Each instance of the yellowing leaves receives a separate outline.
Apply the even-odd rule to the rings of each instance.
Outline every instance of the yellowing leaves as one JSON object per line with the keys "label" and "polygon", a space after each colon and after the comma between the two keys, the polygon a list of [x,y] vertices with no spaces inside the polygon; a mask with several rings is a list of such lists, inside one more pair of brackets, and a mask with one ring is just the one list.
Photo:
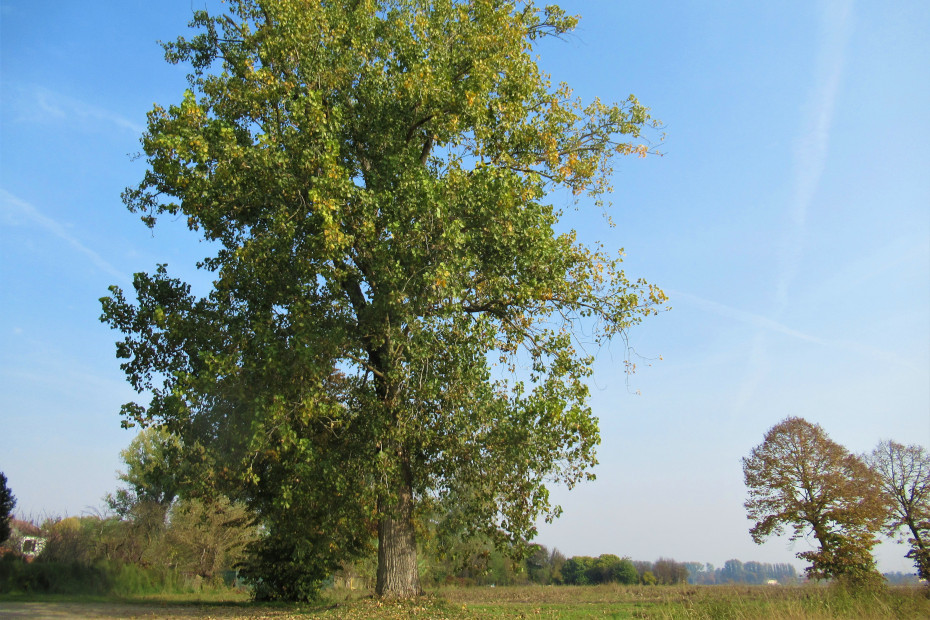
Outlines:
{"label": "yellowing leaves", "polygon": [[164,328],[166,324],[166,317],[164,309],[161,307],[156,307],[154,313],[154,320],[157,326],[161,328]]}
{"label": "yellowing leaves", "polygon": [[615,149],[618,154],[625,155],[634,155],[634,154],[640,158],[646,158],[650,151],[650,148],[644,144],[635,145],[631,143],[618,144]]}
{"label": "yellowing leaves", "polygon": [[[148,324],[169,324],[205,358],[220,360],[191,371],[183,355],[174,360],[187,374],[166,373],[171,390],[187,375],[198,390],[180,384],[183,395],[237,403],[245,395],[240,432],[250,433],[251,450],[276,466],[302,450],[301,476],[286,476],[292,496],[270,487],[271,512],[309,497],[339,515],[351,484],[326,495],[300,489],[299,479],[323,482],[349,462],[354,480],[369,480],[365,494],[398,471],[398,446],[418,446],[430,471],[412,471],[427,497],[460,467],[500,503],[492,509],[515,537],[529,534],[539,507],[526,505],[546,480],[574,481],[594,459],[597,425],[586,403],[591,361],[571,345],[573,330],[589,328],[598,344],[625,330],[666,298],[661,290],[625,280],[618,262],[579,245],[572,234],[557,235],[560,214],[543,197],[554,188],[605,192],[612,156],[648,152],[630,143],[644,118],[637,104],[583,106],[564,84],[555,90],[537,68],[528,41],[571,25],[551,8],[523,13],[497,0],[350,3],[286,0],[259,4],[232,0],[233,16],[256,26],[224,33],[178,59],[196,63],[202,55],[230,60],[222,75],[194,75],[199,101],[191,92],[180,106],[151,113],[146,148],[151,168],[130,202],[143,213],[170,212],[195,223],[223,249],[207,261],[218,277],[202,318],[176,311],[153,312]],[[497,357],[511,364],[530,362],[526,384],[489,384],[490,364]],[[328,395],[340,404],[329,421],[304,406]],[[342,387],[311,387],[334,368],[348,376]],[[328,523],[335,537],[345,524]],[[344,432],[345,444],[326,442]],[[191,423],[170,410],[179,426]]]}

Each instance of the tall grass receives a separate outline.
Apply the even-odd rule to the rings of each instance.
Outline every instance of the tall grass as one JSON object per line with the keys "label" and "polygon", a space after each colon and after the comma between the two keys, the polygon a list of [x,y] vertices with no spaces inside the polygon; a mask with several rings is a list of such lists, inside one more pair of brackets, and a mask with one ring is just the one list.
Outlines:
{"label": "tall grass", "polygon": [[839,587],[803,586],[606,586],[464,588],[443,588],[437,593],[451,603],[465,606],[479,617],[499,618],[527,616],[555,617],[564,619],[579,618],[634,618],[752,620],[768,618],[777,620],[855,618],[930,618],[930,602],[926,588],[899,586],[858,592]]}
{"label": "tall grass", "polygon": [[768,589],[747,590],[735,589],[731,591],[713,592],[701,597],[693,597],[680,603],[666,606],[662,616],[666,618],[750,619],[761,618],[781,619],[886,618],[930,618],[930,603],[925,592],[917,588],[898,588],[856,592],[840,587],[813,587],[793,588],[774,592]]}
{"label": "tall grass", "polygon": [[222,583],[207,584],[171,569],[155,567],[144,568],[137,565],[112,562],[101,562],[93,563],[36,561],[27,563],[17,558],[6,556],[0,560],[0,594],[44,594],[113,597],[125,598],[192,594],[218,590],[232,591]]}

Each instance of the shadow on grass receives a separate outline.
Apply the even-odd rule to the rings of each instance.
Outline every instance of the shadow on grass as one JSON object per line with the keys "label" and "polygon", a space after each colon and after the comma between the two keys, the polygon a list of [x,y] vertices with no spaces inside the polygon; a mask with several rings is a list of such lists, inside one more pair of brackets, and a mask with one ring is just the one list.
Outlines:
{"label": "shadow on grass", "polygon": [[0,597],[0,618],[16,617],[31,618],[130,618],[283,618],[315,616],[326,613],[335,607],[332,603],[322,602],[315,604],[264,604],[245,601],[181,600],[175,597],[153,597],[125,599],[77,596],[36,596],[19,595]]}

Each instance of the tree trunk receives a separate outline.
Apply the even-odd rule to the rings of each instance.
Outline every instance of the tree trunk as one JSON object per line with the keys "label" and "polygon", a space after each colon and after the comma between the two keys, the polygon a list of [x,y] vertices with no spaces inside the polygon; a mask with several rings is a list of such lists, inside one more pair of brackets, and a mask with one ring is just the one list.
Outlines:
{"label": "tree trunk", "polygon": [[378,528],[378,560],[376,590],[378,596],[387,598],[406,599],[421,595],[417,559],[417,554],[413,518],[413,502],[409,462],[402,465],[402,479],[397,486],[396,497],[391,501],[379,500],[380,518]]}
{"label": "tree trunk", "polygon": [[907,524],[912,534],[913,538],[912,549],[908,556],[915,560],[918,570],[918,576],[923,579],[930,580],[930,551],[921,536],[921,530],[911,517],[907,517]]}

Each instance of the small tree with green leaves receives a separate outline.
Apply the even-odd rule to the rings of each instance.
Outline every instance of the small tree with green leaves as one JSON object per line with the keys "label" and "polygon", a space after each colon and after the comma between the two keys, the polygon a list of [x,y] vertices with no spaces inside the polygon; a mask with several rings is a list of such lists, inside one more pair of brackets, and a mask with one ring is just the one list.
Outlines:
{"label": "small tree with green leaves", "polygon": [[0,471],[0,544],[8,540],[12,532],[11,523],[13,510],[16,504],[16,499],[7,484],[7,479],[4,473]]}
{"label": "small tree with green leaves", "polygon": [[750,498],[745,503],[748,518],[756,522],[749,532],[755,542],[761,543],[770,536],[782,534],[787,526],[791,528],[791,541],[811,531],[819,544],[819,549],[798,553],[798,557],[811,562],[806,574],[815,579],[842,578],[856,583],[881,582],[871,550],[877,542],[876,534],[881,528],[887,514],[887,506],[880,492],[878,479],[862,460],[831,440],[820,426],[797,417],[790,417],[777,424],[766,433],[763,443],[753,449],[749,457],[743,458],[743,471]]}
{"label": "small tree with green leaves", "polygon": [[160,427],[149,427],[141,431],[120,454],[127,468],[118,477],[126,485],[104,499],[119,520],[108,528],[107,541],[115,550],[107,557],[145,566],[159,566],[175,568],[186,574],[199,576],[208,580],[216,578],[219,571],[232,568],[244,557],[246,548],[258,539],[254,516],[242,502],[235,502],[211,488],[211,477],[215,474],[187,449],[179,437]]}
{"label": "small tree with green leaves", "polygon": [[566,561],[562,568],[562,573],[565,583],[569,585],[586,585],[590,583],[588,572],[595,560],[591,557],[587,556],[573,556]]}
{"label": "small tree with green leaves", "polygon": [[215,581],[219,576],[221,571],[235,568],[246,556],[247,547],[259,539],[259,531],[254,522],[254,516],[242,503],[235,503],[224,497],[212,500],[194,499],[181,500],[171,508],[170,523],[165,539],[170,548],[172,564],[184,573],[198,576],[208,581]]}
{"label": "small tree with green leaves", "polygon": [[161,509],[163,516],[177,497],[181,484],[182,462],[181,453],[182,445],[180,439],[163,428],[151,427],[142,430],[120,454],[127,470],[119,473],[118,478],[127,485],[117,490],[116,494],[108,494],[105,498],[108,507],[120,516],[126,516],[136,506],[145,502]]}

